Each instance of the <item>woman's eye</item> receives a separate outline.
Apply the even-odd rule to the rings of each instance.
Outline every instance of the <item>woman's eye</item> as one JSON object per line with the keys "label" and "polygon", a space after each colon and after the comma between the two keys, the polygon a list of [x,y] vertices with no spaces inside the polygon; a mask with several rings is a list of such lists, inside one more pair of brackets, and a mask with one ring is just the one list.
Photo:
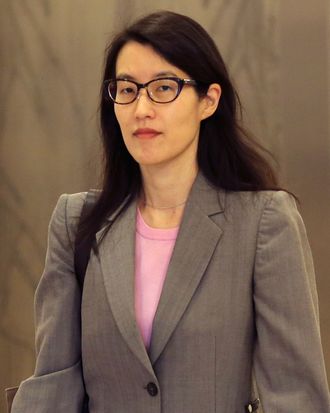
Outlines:
{"label": "woman's eye", "polygon": [[158,91],[163,92],[171,91],[173,88],[169,85],[161,85],[158,87]]}
{"label": "woman's eye", "polygon": [[134,94],[134,89],[130,87],[128,87],[120,89],[120,94],[126,94],[124,95]]}

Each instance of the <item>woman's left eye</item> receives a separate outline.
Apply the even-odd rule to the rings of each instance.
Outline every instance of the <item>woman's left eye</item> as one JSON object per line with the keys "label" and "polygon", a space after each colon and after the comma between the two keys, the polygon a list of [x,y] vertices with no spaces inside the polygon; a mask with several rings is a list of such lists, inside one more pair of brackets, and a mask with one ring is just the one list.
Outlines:
{"label": "woman's left eye", "polygon": [[158,87],[158,89],[160,92],[164,92],[171,91],[172,89],[172,87],[168,85],[162,85]]}

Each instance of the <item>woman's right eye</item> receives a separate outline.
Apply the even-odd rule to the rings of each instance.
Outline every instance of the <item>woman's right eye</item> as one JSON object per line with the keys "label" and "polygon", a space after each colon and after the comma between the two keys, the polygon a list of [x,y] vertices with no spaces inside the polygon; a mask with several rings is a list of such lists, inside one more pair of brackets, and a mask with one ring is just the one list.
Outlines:
{"label": "woman's right eye", "polygon": [[135,92],[133,88],[131,87],[128,87],[124,88],[120,88],[119,91],[120,94],[126,94],[124,95],[134,94]]}

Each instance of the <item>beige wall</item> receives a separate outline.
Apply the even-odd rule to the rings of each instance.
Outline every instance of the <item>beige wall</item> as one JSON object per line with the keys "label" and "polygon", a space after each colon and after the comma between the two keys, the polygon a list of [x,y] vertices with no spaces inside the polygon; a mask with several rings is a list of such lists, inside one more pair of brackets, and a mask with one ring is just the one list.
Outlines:
{"label": "beige wall", "polygon": [[[3,1],[0,18],[1,64],[0,159],[1,262],[0,281],[0,387],[13,385],[32,373],[34,360],[33,339],[33,293],[42,270],[49,216],[60,193],[84,190],[96,185],[99,166],[96,109],[104,45],[112,31],[131,16],[152,10],[154,2],[150,0],[129,0],[85,2],[75,0]],[[221,49],[243,98],[248,125],[263,142],[276,153],[281,163],[281,172],[284,182],[299,196],[315,259],[320,299],[321,324],[328,371],[330,371],[330,307],[329,303],[330,229],[328,214],[330,203],[330,75],[330,12],[327,0],[300,1],[298,10],[296,1],[290,0],[221,0],[179,1],[162,0],[157,2],[157,8],[166,8],[188,14],[202,23],[214,37]],[[0,412],[3,406],[0,399]]]}

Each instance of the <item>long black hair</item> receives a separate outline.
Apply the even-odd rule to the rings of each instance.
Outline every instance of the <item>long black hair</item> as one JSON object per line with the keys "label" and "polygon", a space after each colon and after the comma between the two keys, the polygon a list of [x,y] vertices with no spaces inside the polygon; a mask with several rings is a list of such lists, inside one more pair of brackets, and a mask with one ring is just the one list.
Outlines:
{"label": "long black hair", "polygon": [[[168,11],[160,11],[148,15],[138,20],[115,36],[106,50],[105,64],[103,81],[117,77],[115,72],[117,56],[124,45],[131,40],[150,46],[170,63],[187,73],[190,77],[198,82],[197,91],[200,95],[205,94],[210,84],[217,83],[221,86],[222,93],[219,105],[213,115],[201,122],[197,156],[199,169],[213,186],[226,191],[257,191],[269,189],[279,189],[275,173],[266,158],[267,151],[249,137],[240,124],[241,105],[223,60],[213,40],[197,22],[186,16]],[[83,238],[96,232],[101,226],[107,216],[116,212],[118,216],[140,192],[142,183],[139,165],[128,152],[124,143],[119,125],[114,112],[114,104],[108,97],[102,84],[100,107],[100,123],[104,152],[103,186],[96,204],[90,215],[85,220],[78,237]]]}

